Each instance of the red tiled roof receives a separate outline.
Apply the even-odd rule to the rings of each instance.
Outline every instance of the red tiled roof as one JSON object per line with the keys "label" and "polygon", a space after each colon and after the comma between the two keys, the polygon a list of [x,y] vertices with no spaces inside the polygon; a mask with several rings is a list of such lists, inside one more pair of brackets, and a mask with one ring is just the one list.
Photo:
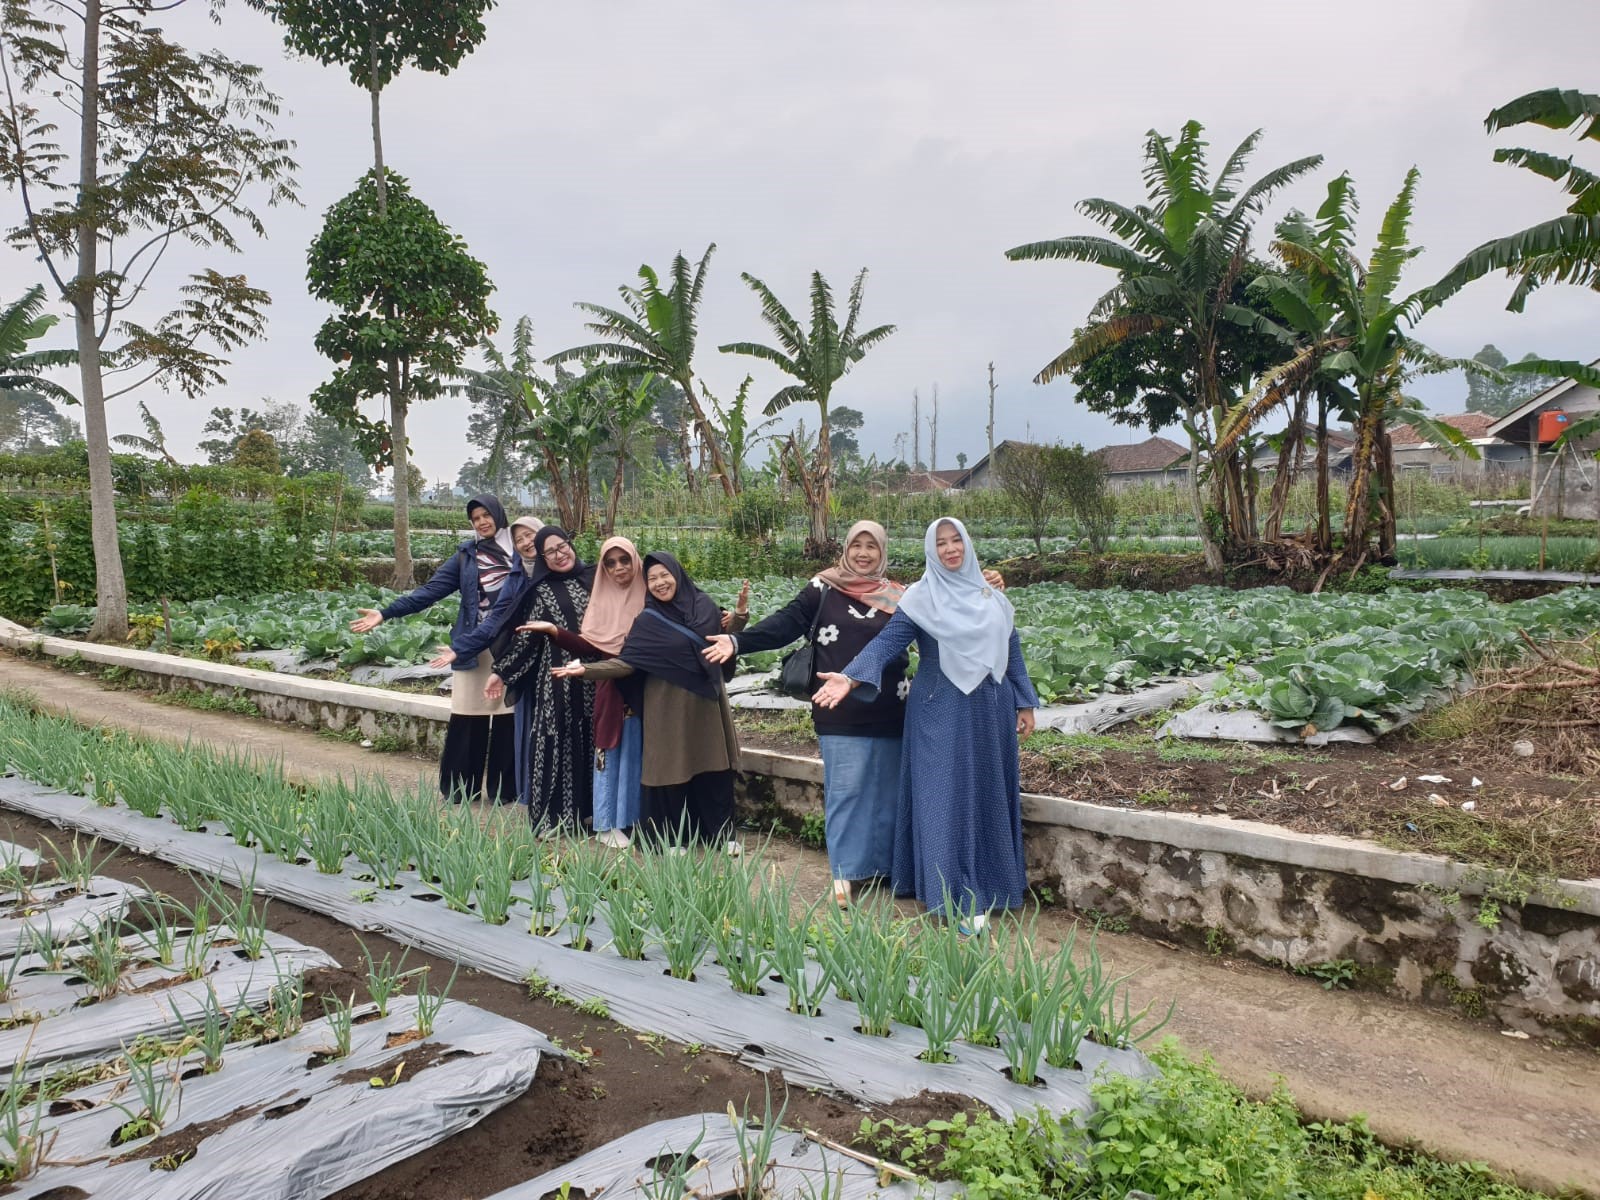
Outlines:
{"label": "red tiled roof", "polygon": [[[1440,422],[1456,429],[1469,439],[1476,440],[1490,437],[1489,429],[1498,420],[1495,416],[1479,413],[1466,413],[1439,418]],[[1389,430],[1392,445],[1396,447],[1425,445],[1425,440],[1409,423]]]}
{"label": "red tiled roof", "polygon": [[1092,452],[1104,465],[1107,473],[1147,472],[1165,470],[1186,454],[1187,449],[1162,436],[1152,436],[1143,442],[1131,445],[1117,445],[1100,448]]}

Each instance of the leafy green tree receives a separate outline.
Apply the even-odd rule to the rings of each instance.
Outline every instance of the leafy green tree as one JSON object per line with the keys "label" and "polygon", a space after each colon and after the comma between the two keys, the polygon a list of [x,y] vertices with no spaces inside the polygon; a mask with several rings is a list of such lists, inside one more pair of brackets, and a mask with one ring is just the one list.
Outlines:
{"label": "leafy green tree", "polygon": [[482,452],[470,487],[501,493],[527,481],[533,472],[533,461],[528,452],[527,437],[530,412],[524,401],[524,384],[537,379],[538,360],[533,351],[533,332],[530,318],[523,316],[515,322],[509,357],[487,340],[481,348],[488,364],[484,370],[469,369],[461,373],[464,381],[450,390],[467,398],[473,414],[467,423],[468,442]]}
{"label": "leafy green tree", "polygon": [[[311,294],[340,310],[317,331],[316,348],[337,364],[331,379],[317,388],[312,398],[315,408],[354,429],[371,462],[394,467],[396,481],[407,479],[408,454],[406,420],[411,405],[443,394],[447,381],[459,375],[466,354],[495,329],[496,320],[487,303],[492,288],[485,268],[396,173],[388,176],[388,211],[379,214],[375,176],[370,173],[330,210],[307,258]],[[411,587],[408,496],[404,486],[395,487],[395,587]],[[388,421],[364,417],[359,405],[375,397],[387,401]]]}
{"label": "leafy green tree", "polygon": [[81,441],[81,432],[73,421],[59,413],[45,395],[33,390],[0,390],[0,453],[34,453],[59,447],[71,441]]}
{"label": "leafy green tree", "polygon": [[626,480],[627,469],[649,454],[651,436],[657,428],[654,422],[659,376],[643,375],[632,381],[609,375],[602,380],[600,419],[607,437],[601,451],[613,459],[613,474],[607,493],[606,511],[600,534],[609,538],[615,528],[616,514]]}
{"label": "leafy green tree", "polygon": [[365,458],[357,444],[352,430],[326,414],[313,410],[303,414],[292,435],[281,448],[286,475],[297,477],[325,473],[342,474],[350,486],[364,495],[371,490],[373,481]]}
{"label": "leafy green tree", "polygon": [[71,349],[29,350],[29,344],[45,336],[58,320],[56,316],[43,313],[45,290],[42,285],[35,285],[0,311],[0,393],[21,389],[68,404],[76,404],[78,399],[61,386],[45,377],[45,371],[77,364],[77,352]]}
{"label": "leafy green tree", "polygon": [[1001,489],[1021,516],[1027,535],[1035,541],[1036,553],[1043,553],[1042,542],[1051,520],[1065,501],[1066,471],[1063,448],[1044,444],[1007,442],[997,449],[995,465]]}
{"label": "leafy green tree", "polygon": [[256,470],[269,474],[282,474],[282,466],[279,448],[273,437],[264,430],[259,428],[250,430],[238,440],[231,463],[235,467]]}
{"label": "leafy green tree", "polygon": [[726,495],[736,495],[737,484],[726,462],[720,439],[697,392],[693,360],[698,331],[697,320],[709,261],[716,247],[711,243],[690,276],[690,265],[681,252],[671,262],[669,287],[663,290],[656,272],[647,265],[639,267],[641,286],[622,285],[619,289],[625,311],[582,302],[575,306],[596,318],[585,326],[603,341],[567,349],[547,360],[553,364],[586,361],[604,364],[598,369],[628,377],[645,371],[659,374],[676,385],[692,413],[703,457],[708,457]]}
{"label": "leafy green tree", "polygon": [[704,392],[718,418],[728,464],[737,490],[742,491],[745,485],[745,475],[749,455],[760,442],[771,436],[763,433],[778,421],[774,418],[753,424],[748,413],[748,398],[754,377],[747,375],[738,388],[733,401],[727,407],[705,387]]}
{"label": "leafy green tree", "polygon": [[[1034,377],[1040,385],[1068,373],[1110,347],[1131,338],[1158,334],[1170,341],[1173,354],[1160,357],[1169,386],[1162,392],[1181,412],[1195,464],[1211,452],[1213,433],[1235,398],[1220,361],[1219,342],[1230,324],[1289,342],[1288,333],[1235,297],[1235,288],[1250,265],[1249,238],[1262,207],[1273,193],[1321,164],[1321,155],[1294,160],[1245,185],[1241,176],[1261,133],[1252,133],[1230,155],[1213,181],[1206,159],[1202,125],[1191,120],[1174,140],[1150,130],[1145,146],[1147,203],[1130,206],[1104,199],[1081,200],[1077,209],[1111,231],[1113,237],[1073,235],[1014,247],[1005,254],[1012,261],[1069,260],[1104,266],[1117,272],[1117,284],[1099,300],[1069,346]],[[1210,458],[1215,503],[1228,544],[1239,547],[1252,540],[1243,490],[1243,472],[1237,454]],[[1208,566],[1220,571],[1225,556],[1207,518],[1197,470],[1190,470],[1191,499]],[[1181,390],[1171,385],[1174,380],[1193,380]]]}
{"label": "leafy green tree", "polygon": [[1061,497],[1077,523],[1082,536],[1088,541],[1093,552],[1104,553],[1115,530],[1116,503],[1108,485],[1105,465],[1099,457],[1086,451],[1080,443],[1069,446],[1051,448],[1056,459],[1055,472]]}
{"label": "leafy green tree", "polygon": [[[1502,418],[1545,386],[1541,380],[1513,375],[1502,380],[1486,375],[1468,375],[1467,411],[1478,412]],[[1510,364],[1505,355],[1492,344],[1486,344],[1472,359],[1498,371],[1505,371]],[[1528,353],[1521,361],[1527,364],[1538,360],[1538,355]]]}
{"label": "leafy green tree", "polygon": [[[290,142],[272,136],[280,100],[262,84],[259,69],[214,52],[195,53],[169,40],[157,24],[185,2],[104,4],[103,0],[0,0],[0,78],[6,94],[0,117],[0,180],[20,193],[25,220],[9,234],[11,242],[35,251],[73,316],[86,433],[97,600],[93,637],[123,639],[127,631],[127,591],[119,544],[106,402],[152,379],[194,396],[221,381],[227,354],[262,332],[268,296],[243,279],[207,269],[191,275],[172,311],[148,326],[134,319],[132,310],[150,295],[155,268],[173,242],[237,250],[234,226],[265,232],[248,198],[259,188],[269,204],[296,201]],[[75,149],[56,140],[62,128],[76,132]],[[106,373],[116,372],[119,382],[108,392]]]}
{"label": "leafy green tree", "polygon": [[[864,424],[864,415],[860,410],[846,406],[840,406],[832,410],[830,422],[830,455],[836,463],[848,463],[860,459],[861,455],[857,434]],[[958,464],[965,468],[965,454],[958,454]]]}
{"label": "leafy green tree", "polygon": [[[1468,283],[1501,269],[1518,281],[1506,306],[1510,311],[1523,312],[1529,294],[1547,283],[1567,283],[1600,292],[1600,174],[1575,162],[1572,158],[1524,148],[1502,148],[1494,151],[1494,161],[1510,163],[1558,184],[1564,194],[1573,198],[1562,215],[1482,244],[1456,264],[1433,288],[1430,303],[1436,306]],[[1490,112],[1484,123],[1489,134],[1517,125],[1532,124],[1555,130],[1577,130],[1580,141],[1600,141],[1600,94],[1550,88],[1527,93]]]}
{"label": "leafy green tree", "polygon": [[286,46],[325,65],[345,66],[353,83],[369,92],[378,212],[386,210],[388,179],[385,169],[381,129],[381,92],[405,66],[440,75],[449,74],[486,36],[483,15],[495,5],[491,0],[246,0],[250,7],[266,13],[283,28]]}
{"label": "leafy green tree", "polygon": [[207,435],[196,444],[212,465],[224,465],[232,462],[239,439],[252,430],[262,430],[271,436],[275,444],[282,448],[291,443],[302,411],[290,403],[277,403],[265,397],[262,409],[222,407],[213,407],[201,432]]}
{"label": "leafy green tree", "polygon": [[806,489],[810,523],[806,553],[814,558],[834,554],[836,547],[829,528],[832,467],[829,412],[833,387],[861,359],[896,330],[887,324],[864,330],[857,329],[867,273],[864,267],[853,280],[842,325],[836,314],[832,292],[820,271],[812,272],[810,290],[810,329],[806,330],[763,281],[745,272],[741,277],[761,301],[762,317],[778,341],[777,347],[755,342],[737,342],[720,346],[722,352],[753,356],[777,367],[795,381],[776,392],[762,411],[771,418],[795,403],[815,403],[820,414],[814,455],[801,468],[808,477]]}

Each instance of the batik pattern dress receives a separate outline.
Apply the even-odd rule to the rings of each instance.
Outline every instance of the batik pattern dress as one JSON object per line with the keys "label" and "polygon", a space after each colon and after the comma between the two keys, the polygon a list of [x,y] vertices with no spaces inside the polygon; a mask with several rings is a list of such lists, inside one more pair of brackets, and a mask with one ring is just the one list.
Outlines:
{"label": "batik pattern dress", "polygon": [[[568,662],[568,655],[551,638],[539,633],[519,633],[494,668],[516,699],[518,795],[529,807],[533,824],[577,828],[592,820],[593,736],[592,727],[593,683],[581,678],[552,678],[551,667]],[[545,620],[573,634],[579,629],[590,593],[575,572],[564,575],[550,574],[530,585],[515,624]]]}
{"label": "batik pattern dress", "polygon": [[907,698],[892,877],[897,896],[915,895],[932,913],[943,913],[946,894],[962,913],[1020,907],[1027,893],[1020,815],[1020,768],[1016,726],[1018,710],[1036,708],[1039,702],[1024,665],[1017,633],[1010,633],[1007,673],[999,682],[986,676],[970,695],[962,692],[939,669],[939,644],[903,613],[897,613],[868,647],[844,669],[863,701],[875,698],[886,670],[915,642],[921,659]]}

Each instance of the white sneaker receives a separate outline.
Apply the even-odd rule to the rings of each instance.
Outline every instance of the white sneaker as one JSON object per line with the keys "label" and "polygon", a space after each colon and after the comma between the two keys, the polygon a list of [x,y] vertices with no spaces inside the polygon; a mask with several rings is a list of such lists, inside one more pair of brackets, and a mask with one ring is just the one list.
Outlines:
{"label": "white sneaker", "polygon": [[688,851],[687,847],[680,845],[673,845],[666,847],[665,852],[668,856],[679,857],[688,855]]}
{"label": "white sneaker", "polygon": [[631,843],[630,837],[620,829],[609,829],[596,834],[596,840],[607,847],[619,849],[628,847]]}
{"label": "white sneaker", "polygon": [[741,842],[736,839],[732,839],[727,842],[726,853],[731,857],[742,857],[744,853],[744,848]]}

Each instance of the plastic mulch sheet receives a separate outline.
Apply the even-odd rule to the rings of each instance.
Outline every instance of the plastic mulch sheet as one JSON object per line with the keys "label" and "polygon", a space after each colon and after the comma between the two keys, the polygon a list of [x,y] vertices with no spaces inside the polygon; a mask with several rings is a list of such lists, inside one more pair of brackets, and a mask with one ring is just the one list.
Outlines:
{"label": "plastic mulch sheet", "polygon": [[173,1087],[179,1091],[160,1133],[113,1146],[112,1142],[142,1103],[126,1081],[95,1085],[63,1096],[44,1120],[47,1164],[25,1183],[27,1195],[73,1196],[83,1200],[178,1200],[224,1196],[231,1200],[306,1200],[331,1194],[459,1132],[526,1091],[549,1044],[540,1032],[465,1004],[445,1002],[427,1039],[411,1040],[417,1002],[409,997],[393,1000],[388,1016],[354,1024],[349,1056],[328,1061],[323,1054],[334,1041],[325,1019],[308,1023],[300,1032],[277,1043],[227,1046],[219,1070],[205,1075],[199,1054],[186,1057]]}
{"label": "plastic mulch sheet", "polygon": [[[928,1091],[957,1093],[977,1099],[1004,1116],[1029,1113],[1041,1105],[1056,1113],[1091,1110],[1089,1084],[1099,1070],[1138,1077],[1155,1075],[1155,1068],[1137,1050],[1106,1048],[1085,1040],[1078,1056],[1082,1070],[1042,1068],[1036,1086],[1015,1085],[1002,1073],[1008,1064],[1000,1050],[959,1044],[954,1063],[925,1064],[916,1057],[927,1047],[921,1031],[897,1024],[889,1038],[857,1034],[859,1018],[853,1005],[834,997],[812,1018],[789,1012],[783,988],[771,988],[764,997],[739,994],[709,957],[697,970],[695,981],[673,979],[653,949],[643,961],[625,960],[606,950],[572,951],[557,938],[531,936],[524,921],[492,927],[469,913],[453,913],[413,875],[402,875],[399,890],[378,893],[345,875],[328,875],[256,854],[222,835],[184,832],[175,826],[12,779],[0,779],[0,802],[42,818],[127,843],[138,851],[231,880],[253,876],[257,892],[281,897],[361,929],[381,931],[394,939],[517,983],[534,973],[574,999],[604,998],[613,1019],[629,1027],[725,1051],[759,1070],[778,1070],[792,1086],[820,1088],[869,1103],[890,1103]],[[589,940],[604,948],[610,935],[597,920]]]}
{"label": "plastic mulch sheet", "polygon": [[6,841],[0,839],[0,867],[10,866],[24,869],[28,869],[38,866],[41,860],[39,854],[30,848]]}
{"label": "plastic mulch sheet", "polygon": [[1219,671],[1200,675],[1157,682],[1125,694],[1110,694],[1078,704],[1044,706],[1036,711],[1036,727],[1066,733],[1098,733],[1135,719],[1148,713],[1163,711],[1199,692],[1207,690],[1220,676]]}
{"label": "plastic mulch sheet", "polygon": [[[907,1180],[880,1186],[877,1168],[817,1144],[797,1133],[780,1130],[762,1154],[754,1151],[762,1133],[757,1127],[743,1130],[744,1147],[730,1117],[726,1113],[696,1115],[658,1122],[628,1134],[535,1179],[494,1194],[487,1200],[536,1200],[565,1195],[612,1200],[645,1200],[661,1194],[700,1197],[743,1196],[752,1175],[758,1175],[765,1189],[759,1194],[785,1198],[830,1196],[836,1200],[907,1200],[964,1195],[958,1185],[946,1183],[921,1187]],[[663,1178],[680,1158],[684,1160],[686,1192],[672,1191]],[[755,1165],[746,1164],[746,1153],[757,1159]]]}
{"label": "plastic mulch sheet", "polygon": [[119,915],[131,901],[149,894],[144,889],[115,879],[94,877],[83,890],[64,880],[32,888],[29,900],[14,892],[0,896],[0,956],[8,957],[28,949],[35,934],[49,933],[56,940],[80,940],[88,936],[109,917]]}
{"label": "plastic mulch sheet", "polygon": [[0,1011],[13,1018],[36,1012],[41,1019],[0,1032],[0,1083],[12,1076],[25,1058],[23,1077],[33,1079],[71,1065],[115,1056],[143,1035],[166,1036],[183,1031],[184,1022],[197,1023],[213,1002],[229,1010],[238,1005],[263,1008],[281,974],[301,974],[313,968],[338,965],[326,954],[270,932],[266,937],[267,952],[257,961],[246,960],[235,945],[215,945],[205,955],[202,978],[161,986],[148,969],[129,981],[145,990],[122,990],[106,999],[85,1004],[90,995],[81,977],[69,974],[20,975],[15,982],[17,994]]}
{"label": "plastic mulch sheet", "polygon": [[1265,743],[1288,743],[1315,746],[1336,742],[1371,744],[1377,740],[1376,734],[1358,726],[1343,725],[1326,732],[1319,731],[1302,738],[1297,731],[1275,726],[1268,717],[1250,710],[1224,708],[1210,700],[1170,716],[1156,736]]}

